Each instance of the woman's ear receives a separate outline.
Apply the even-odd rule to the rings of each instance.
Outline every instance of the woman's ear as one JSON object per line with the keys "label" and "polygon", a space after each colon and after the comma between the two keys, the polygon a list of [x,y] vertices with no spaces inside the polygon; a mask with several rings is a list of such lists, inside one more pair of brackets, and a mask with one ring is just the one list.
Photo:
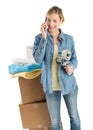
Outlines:
{"label": "woman's ear", "polygon": [[62,24],[64,20],[62,18],[61,20],[61,24]]}

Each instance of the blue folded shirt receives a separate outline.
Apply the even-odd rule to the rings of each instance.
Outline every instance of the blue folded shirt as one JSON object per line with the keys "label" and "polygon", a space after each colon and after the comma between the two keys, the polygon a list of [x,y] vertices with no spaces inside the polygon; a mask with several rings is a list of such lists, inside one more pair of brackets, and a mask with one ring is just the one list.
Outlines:
{"label": "blue folded shirt", "polygon": [[20,65],[12,64],[8,66],[9,75],[10,74],[14,74],[20,72],[30,72],[36,69],[42,69],[42,65],[41,64],[37,64],[25,65]]}

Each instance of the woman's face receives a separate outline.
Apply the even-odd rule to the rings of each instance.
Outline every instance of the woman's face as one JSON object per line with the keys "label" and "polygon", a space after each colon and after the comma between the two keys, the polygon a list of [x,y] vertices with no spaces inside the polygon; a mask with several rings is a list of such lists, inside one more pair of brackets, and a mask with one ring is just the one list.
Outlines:
{"label": "woman's face", "polygon": [[61,24],[62,24],[62,20],[60,18],[58,14],[54,13],[50,14],[48,14],[46,18],[47,18],[46,21],[49,31],[52,32],[58,29]]}

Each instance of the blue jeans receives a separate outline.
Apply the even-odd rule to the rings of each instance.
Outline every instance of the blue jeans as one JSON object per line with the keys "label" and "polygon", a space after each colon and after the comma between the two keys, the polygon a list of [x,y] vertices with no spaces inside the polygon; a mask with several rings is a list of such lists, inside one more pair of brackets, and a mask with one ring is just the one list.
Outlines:
{"label": "blue jeans", "polygon": [[[47,94],[46,92],[46,99],[48,108],[51,121],[51,129],[54,130],[62,130],[61,125],[60,127],[61,117],[60,111],[61,99],[61,91],[55,91],[51,94]],[[70,119],[70,130],[81,130],[80,124],[80,120],[77,107],[77,98],[78,88],[76,88],[72,93],[65,95],[63,95],[64,100],[67,108]]]}

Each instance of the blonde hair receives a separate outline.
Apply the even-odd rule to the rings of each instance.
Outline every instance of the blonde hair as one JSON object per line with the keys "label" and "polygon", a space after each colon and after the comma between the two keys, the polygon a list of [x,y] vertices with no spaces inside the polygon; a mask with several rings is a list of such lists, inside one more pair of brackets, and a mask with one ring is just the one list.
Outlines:
{"label": "blonde hair", "polygon": [[51,7],[48,11],[46,16],[49,14],[55,13],[58,14],[61,20],[64,21],[64,17],[62,9],[57,6],[55,6]]}

